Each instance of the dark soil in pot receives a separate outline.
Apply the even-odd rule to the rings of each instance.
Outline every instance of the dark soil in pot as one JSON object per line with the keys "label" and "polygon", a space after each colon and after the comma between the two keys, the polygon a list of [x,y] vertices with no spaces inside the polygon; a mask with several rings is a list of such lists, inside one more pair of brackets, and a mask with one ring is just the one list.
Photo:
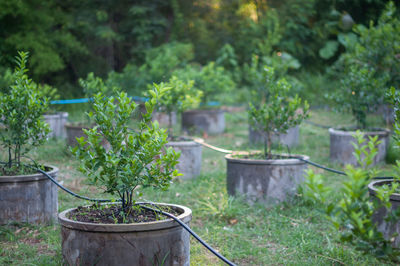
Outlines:
{"label": "dark soil in pot", "polygon": [[[57,188],[45,175],[38,173],[34,173],[36,174],[12,176],[0,176],[0,224],[5,224],[9,222],[24,222],[36,224],[51,223],[56,220],[58,209],[58,197]],[[54,178],[57,178],[58,168],[47,166],[47,173]]]}
{"label": "dark soil in pot", "polygon": [[[377,225],[377,229],[383,234],[386,239],[392,239],[394,247],[400,247],[400,221],[390,222],[386,221],[385,219],[388,213],[388,209],[382,206],[373,216],[373,220]],[[372,200],[377,200],[376,195],[377,188],[381,186],[386,185],[390,186],[391,183],[395,181],[391,180],[376,180],[371,182],[368,186],[370,196]],[[391,208],[391,212],[399,208],[400,206],[400,191],[396,192],[398,193],[393,193],[390,197]]]}
{"label": "dark soil in pot", "polygon": [[[149,222],[122,224],[91,223],[75,221],[69,218],[70,214],[75,209],[70,209],[59,214],[59,221],[61,225],[62,245],[62,253],[64,258],[69,265],[162,265],[190,265],[190,234],[177,223],[171,219],[166,219]],[[183,222],[188,225],[191,220],[191,210],[183,206],[168,204],[156,204],[162,205],[179,213],[178,218]]]}
{"label": "dark soil in pot", "polygon": [[[346,164],[357,165],[357,161],[353,154],[354,150],[352,143],[357,141],[352,135],[355,134],[356,129],[352,128],[337,128],[339,129],[329,128],[330,140],[330,159],[333,161],[338,162],[342,164]],[[389,135],[390,131],[386,129],[374,129],[376,128],[370,130],[372,131],[363,132],[365,137],[367,141],[369,136],[373,137],[378,135],[378,140],[382,142],[378,146],[378,153],[374,159],[374,165],[385,160],[386,155],[389,143]]]}
{"label": "dark soil in pot", "polygon": [[[272,204],[284,201],[291,197],[296,193],[298,185],[304,181],[304,173],[307,168],[307,164],[299,159],[286,158],[284,159],[258,159],[251,156],[235,156],[230,154],[225,156],[227,163],[227,190],[230,195],[243,195],[250,202],[259,201],[268,204]],[[308,156],[298,155],[305,159],[308,159]]]}
{"label": "dark soil in pot", "polygon": [[192,110],[186,111],[182,113],[182,130],[191,134],[199,134],[203,133],[212,134],[219,134],[224,132],[225,128],[225,120],[224,111],[221,109],[199,109],[197,110]]}

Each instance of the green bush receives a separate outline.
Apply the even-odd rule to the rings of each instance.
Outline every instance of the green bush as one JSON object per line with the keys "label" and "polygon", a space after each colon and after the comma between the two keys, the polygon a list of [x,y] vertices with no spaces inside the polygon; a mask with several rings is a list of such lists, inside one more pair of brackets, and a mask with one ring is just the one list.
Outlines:
{"label": "green bush", "polygon": [[[376,137],[369,137],[368,143],[361,132],[357,131],[355,135],[356,141],[354,145],[355,149],[355,155],[360,166],[356,168],[350,165],[345,168],[346,178],[339,190],[339,198],[335,201],[331,200],[331,195],[332,189],[324,184],[323,179],[321,175],[314,174],[312,170],[309,170],[304,184],[303,193],[304,197],[322,207],[329,220],[340,235],[340,240],[344,242],[348,242],[357,246],[357,248],[367,253],[372,253],[376,256],[396,260],[400,254],[398,248],[393,248],[391,239],[386,239],[378,229],[376,224],[373,220],[373,216],[380,208],[384,207],[390,210],[391,204],[389,201],[390,197],[398,188],[400,184],[394,181],[390,187],[386,186],[382,187],[377,190],[377,200],[371,200],[368,190],[368,185],[377,174],[377,171],[370,167],[378,151],[377,146],[379,142]],[[399,212],[390,212],[386,220],[397,222],[400,217]],[[400,169],[399,164],[396,169]]]}
{"label": "green bush", "polygon": [[384,81],[376,79],[374,69],[364,68],[359,68],[354,65],[348,67],[346,75],[343,79],[340,87],[331,93],[330,98],[335,105],[336,110],[343,111],[350,111],[356,122],[357,129],[367,129],[367,114],[374,112],[379,106],[380,101],[378,100],[382,97],[382,93]]}
{"label": "green bush", "polygon": [[308,115],[309,106],[307,102],[302,103],[302,101],[297,95],[293,98],[290,99],[288,96],[291,86],[285,79],[275,80],[274,70],[273,68],[265,67],[266,83],[268,90],[264,99],[260,97],[260,99],[256,106],[250,103],[249,116],[249,122],[251,126],[263,135],[264,139],[264,155],[268,158],[272,158],[272,154],[271,150],[272,144],[272,135],[275,133],[286,133],[287,130],[301,123]]}
{"label": "green bush", "polygon": [[165,90],[164,96],[160,98],[158,105],[158,109],[159,111],[167,113],[169,117],[168,130],[169,136],[173,138],[172,125],[172,112],[180,113],[190,108],[195,108],[199,105],[202,95],[201,91],[193,88],[194,84],[193,80],[185,82],[179,79],[175,76],[171,76],[173,77],[166,83],[154,84],[152,85],[160,90]]}
{"label": "green bush", "polygon": [[234,91],[236,84],[226,72],[224,68],[219,66],[216,66],[214,62],[211,62],[204,66],[200,67],[195,65],[189,65],[185,68],[179,69],[173,72],[173,75],[187,82],[191,80],[195,81],[194,87],[199,90],[203,92],[203,98],[202,102],[204,105],[212,101],[224,100],[220,97],[224,93]]}
{"label": "green bush", "polygon": [[[149,186],[162,189],[167,189],[172,178],[180,175],[174,168],[178,161],[179,155],[171,148],[165,149],[164,146],[167,142],[167,134],[165,130],[159,128],[157,122],[152,122],[151,117],[158,100],[164,93],[165,89],[156,88],[148,93],[152,96],[145,104],[147,112],[139,123],[139,132],[130,131],[127,125],[137,105],[131,101],[125,92],[119,92],[117,97],[106,97],[100,92],[94,96],[93,111],[88,114],[96,124],[94,128],[84,131],[88,138],[82,137],[78,139],[78,145],[71,150],[81,162],[79,170],[88,175],[90,182],[103,189],[107,193],[119,196],[124,212],[129,212],[135,202],[135,189]],[[110,149],[106,150],[102,145],[103,137],[110,145]],[[117,106],[114,101],[118,102]]]}
{"label": "green bush", "polygon": [[0,122],[4,125],[4,129],[0,131],[1,144],[6,150],[8,154],[7,166],[2,167],[3,174],[23,173],[30,170],[23,168],[21,160],[32,148],[43,144],[50,130],[47,124],[42,119],[42,115],[48,110],[48,99],[43,95],[43,91],[38,89],[38,87],[27,75],[28,70],[26,66],[28,59],[28,54],[24,52],[19,52],[16,58],[17,66],[12,75],[13,84],[6,90],[0,94]]}

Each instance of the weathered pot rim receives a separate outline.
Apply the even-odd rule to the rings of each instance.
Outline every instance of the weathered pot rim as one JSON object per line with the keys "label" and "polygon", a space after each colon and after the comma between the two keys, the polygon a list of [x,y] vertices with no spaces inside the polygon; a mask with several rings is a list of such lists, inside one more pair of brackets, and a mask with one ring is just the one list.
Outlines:
{"label": "weathered pot rim", "polygon": [[53,113],[47,114],[45,113],[43,116],[46,118],[58,117],[62,116],[64,117],[68,117],[68,112],[57,112]]}
{"label": "weathered pot rim", "polygon": [[223,113],[226,111],[220,108],[216,108],[214,109],[196,109],[184,111],[183,113],[188,114],[195,114],[212,113]]}
{"label": "weathered pot rim", "polygon": [[[376,196],[377,192],[376,186],[378,186],[390,183],[394,181],[395,180],[389,179],[382,179],[384,180],[379,180],[373,181],[368,184],[368,188],[370,195],[375,196]],[[390,200],[393,201],[399,201],[400,203],[400,194],[398,193],[394,193],[390,196]],[[397,182],[399,182],[398,180]]]}
{"label": "weathered pot rim", "polygon": [[[371,131],[366,131],[364,132],[362,131],[363,134],[367,136],[377,136],[375,135],[384,136],[388,136],[390,132],[390,130],[383,128],[377,128],[377,130]],[[332,134],[337,135],[353,137],[351,136],[357,132],[355,131],[349,131],[341,130],[337,128],[329,128],[329,133]]]}
{"label": "weathered pot rim", "polygon": [[[47,178],[44,174],[40,173],[36,173],[38,174],[27,175],[9,176],[0,176],[0,183],[9,183],[28,182],[37,181],[47,179]],[[53,175],[59,171],[60,170],[56,167],[51,165],[43,165],[46,167],[51,168],[51,170],[47,172],[45,172],[49,175]]]}
{"label": "weathered pot rim", "polygon": [[[170,141],[165,145],[170,146],[190,146],[197,147],[202,145],[201,143],[197,142],[190,138],[187,139],[189,140],[172,141]],[[203,141],[205,140],[201,139],[199,140]]]}
{"label": "weathered pot rim", "polygon": [[[77,208],[72,208],[59,213],[58,218],[60,224],[65,227],[76,230],[95,232],[106,232],[110,233],[123,232],[153,231],[158,230],[162,230],[175,227],[180,226],[179,224],[170,218],[163,220],[151,222],[138,223],[124,224],[99,224],[82,222],[76,221],[70,219],[66,217],[67,213]],[[181,205],[161,203],[153,203],[159,205],[163,205],[179,209],[183,211],[183,213],[176,217],[184,223],[191,221],[192,217],[192,212],[190,208]]]}
{"label": "weathered pot rim", "polygon": [[[269,160],[261,159],[255,159],[239,158],[235,158],[231,155],[235,155],[233,154],[227,154],[225,157],[226,160],[231,163],[235,163],[253,165],[300,165],[305,164],[307,163],[303,161],[298,159],[293,158],[287,159],[267,159]],[[291,154],[290,156],[293,156],[300,157],[305,160],[309,160],[309,156],[305,155]],[[243,152],[240,154],[251,154],[248,152]],[[279,155],[285,156],[289,156],[288,154],[281,154]]]}

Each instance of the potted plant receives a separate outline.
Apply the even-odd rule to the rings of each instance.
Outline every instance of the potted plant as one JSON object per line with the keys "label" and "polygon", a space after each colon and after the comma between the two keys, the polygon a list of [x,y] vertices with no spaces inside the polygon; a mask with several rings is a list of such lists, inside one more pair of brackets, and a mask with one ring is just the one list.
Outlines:
{"label": "potted plant", "polygon": [[[44,114],[44,118],[46,122],[50,128],[50,132],[48,136],[51,138],[59,138],[66,139],[66,131],[65,126],[67,122],[68,118],[68,112],[63,112],[58,110],[57,106],[51,105],[48,111]],[[39,90],[41,90],[46,97],[50,100],[56,101],[60,99],[60,95],[58,93],[57,89],[46,84],[44,85],[39,85]]]}
{"label": "potted plant", "polygon": [[367,114],[373,112],[377,107],[378,99],[382,97],[381,88],[384,83],[381,79],[374,78],[376,72],[371,68],[361,68],[355,66],[350,66],[346,76],[342,81],[341,89],[336,91],[331,97],[334,101],[339,111],[346,111],[350,110],[356,122],[356,127],[341,127],[329,129],[330,139],[330,156],[331,160],[344,164],[349,164],[356,165],[357,161],[353,155],[354,149],[352,143],[356,141],[353,136],[356,130],[361,130],[366,138],[377,136],[380,143],[378,146],[378,153],[374,160],[374,164],[385,160],[389,139],[389,129],[373,128],[367,126]]}
{"label": "potted plant", "polygon": [[[263,133],[264,139],[264,152],[248,153],[230,154],[225,157],[227,161],[227,186],[229,195],[234,195],[237,193],[244,194],[247,199],[251,201],[258,200],[268,203],[284,201],[288,195],[293,195],[296,191],[298,184],[302,182],[304,171],[307,167],[306,163],[303,161],[284,154],[276,155],[272,153],[271,139],[273,134],[277,132],[283,133],[288,129],[301,123],[307,116],[309,107],[307,101],[303,102],[297,95],[290,100],[287,95],[290,89],[290,85],[284,78],[272,83],[269,89],[271,95],[268,102],[260,104],[257,108],[250,104],[249,114],[251,125],[256,129]],[[306,160],[308,156],[297,155]],[[302,107],[302,114],[296,111]],[[268,68],[272,73],[272,69]]]}
{"label": "potted plant", "polygon": [[[248,100],[257,108],[263,103],[268,101],[271,96],[269,92],[269,88],[274,85],[278,78],[285,76],[286,73],[289,66],[285,61],[279,62],[280,67],[276,73],[275,67],[271,68],[267,67],[263,64],[266,60],[266,58],[261,58],[261,63],[259,57],[253,54],[251,65],[245,64],[243,71],[244,73],[244,79],[248,93]],[[286,145],[291,148],[297,145],[299,141],[299,126],[296,126],[289,128],[282,133],[276,132],[271,136],[272,143],[276,143]],[[249,122],[249,143],[254,145],[255,144],[263,143],[265,134],[256,129]]]}
{"label": "potted plant", "polygon": [[[370,197],[374,200],[380,202],[382,206],[374,212],[373,219],[377,226],[378,230],[382,233],[386,240],[390,240],[395,247],[400,248],[400,221],[399,223],[400,215],[400,183],[399,179],[400,171],[400,161],[396,161],[397,165],[395,166],[396,174],[394,179],[378,180],[372,181],[368,186]],[[398,149],[400,146],[400,125],[399,121],[400,115],[400,93],[392,86],[388,94],[390,102],[394,109],[394,116],[395,120],[394,129],[394,138]]]}
{"label": "potted plant", "polygon": [[40,168],[56,179],[58,168],[51,166],[31,165],[25,164],[24,160],[31,149],[44,143],[49,132],[49,127],[42,119],[42,115],[48,108],[48,100],[37,87],[37,86],[27,75],[28,70],[26,66],[28,58],[28,54],[24,52],[19,52],[16,60],[17,66],[13,73],[13,83],[5,93],[0,93],[0,119],[4,127],[0,132],[1,143],[8,157],[7,161],[0,165],[1,174],[0,179],[0,224],[5,224],[9,222],[50,223],[57,217],[57,206],[58,200],[56,188],[48,178],[42,174],[38,174],[35,168]]}
{"label": "potted plant", "polygon": [[[79,79],[79,85],[83,88],[84,94],[88,99],[87,111],[89,112],[92,108],[92,98],[96,93],[101,92],[109,97],[112,93],[113,89],[107,84],[99,77],[95,77],[93,73],[89,73],[86,79]],[[86,121],[82,121],[70,123],[68,123],[65,125],[67,136],[67,144],[72,147],[77,145],[77,138],[84,136],[84,129],[88,129],[92,127],[92,123],[91,118],[87,117]],[[108,144],[103,138],[103,145],[107,148]]]}
{"label": "potted plant", "polygon": [[[62,245],[62,254],[67,263],[71,265],[161,265],[189,265],[189,234],[173,220],[158,216],[155,212],[144,210],[136,201],[139,188],[148,186],[163,189],[167,189],[172,178],[179,175],[175,168],[179,155],[171,148],[164,149],[167,139],[167,130],[160,129],[157,122],[151,122],[151,115],[156,106],[157,100],[163,94],[163,90],[156,87],[150,93],[151,97],[146,103],[146,112],[139,124],[139,133],[128,129],[127,124],[137,105],[127,97],[126,93],[120,92],[115,100],[113,96],[107,100],[102,93],[95,94],[93,102],[93,110],[89,115],[97,125],[93,128],[83,130],[87,135],[87,139],[82,137],[78,139],[78,145],[72,150],[81,163],[80,170],[88,176],[90,181],[106,192],[119,198],[113,204],[85,206],[67,210],[59,214],[59,221],[61,225]],[[152,208],[159,208],[174,214],[185,223],[189,224],[191,217],[191,210],[185,207],[171,204],[158,203]],[[107,151],[101,144],[101,140],[104,136],[112,147]]]}
{"label": "potted plant", "polygon": [[354,156],[358,162],[357,166],[347,165],[345,171],[346,177],[339,187],[336,183],[334,188],[325,185],[322,176],[314,173],[311,169],[307,173],[302,194],[306,202],[313,203],[315,207],[321,209],[334,227],[336,232],[340,235],[340,241],[356,245],[357,249],[362,251],[367,254],[372,254],[380,258],[388,259],[398,261],[400,253],[398,248],[400,243],[400,239],[398,233],[400,228],[399,221],[400,216],[399,201],[399,195],[400,186],[399,180],[373,180],[379,174],[376,169],[371,167],[378,152],[377,145],[379,144],[378,137],[368,137],[368,142],[360,131],[356,131],[354,135]]}
{"label": "potted plant", "polygon": [[173,114],[180,114],[185,110],[189,108],[195,108],[200,102],[202,92],[193,88],[194,81],[188,81],[186,82],[179,79],[174,75],[166,84],[162,83],[158,85],[154,84],[156,86],[160,88],[168,88],[162,98],[159,100],[158,109],[159,110],[166,115],[168,123],[168,142],[165,146],[172,147],[175,151],[179,151],[181,154],[177,168],[182,175],[181,178],[186,179],[190,179],[199,175],[201,170],[202,152],[202,145],[185,136],[175,136],[173,129]]}
{"label": "potted plant", "polygon": [[194,66],[187,66],[186,68],[174,71],[174,75],[183,80],[187,81],[194,80],[194,86],[198,89],[203,92],[203,96],[201,104],[202,108],[193,110],[184,111],[182,114],[182,129],[188,132],[199,133],[216,134],[223,133],[225,129],[225,119],[224,112],[221,108],[217,108],[218,104],[218,97],[222,92],[226,92],[231,90],[235,87],[235,83],[225,71],[223,67],[217,67],[214,62],[211,62],[200,69]]}

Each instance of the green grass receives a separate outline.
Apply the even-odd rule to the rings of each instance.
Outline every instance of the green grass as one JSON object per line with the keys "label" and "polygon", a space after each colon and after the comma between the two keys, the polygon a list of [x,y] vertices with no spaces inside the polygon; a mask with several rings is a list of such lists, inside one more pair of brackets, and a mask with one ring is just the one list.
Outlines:
{"label": "green grass", "polygon": [[[323,214],[319,212],[317,206],[307,204],[299,195],[290,201],[274,206],[266,206],[256,203],[250,206],[241,198],[228,197],[226,186],[226,164],[223,154],[204,148],[202,173],[197,179],[186,181],[175,180],[168,191],[164,192],[146,188],[140,200],[181,204],[191,208],[193,212],[191,226],[201,237],[225,256],[239,265],[376,265],[386,264],[370,255],[359,252],[353,246],[345,245],[339,242],[337,233],[326,220]],[[60,230],[59,225],[43,226],[35,226],[23,224],[0,226],[0,265],[62,265]],[[93,187],[89,186],[83,175],[76,170],[78,163],[69,153],[64,142],[51,140],[45,145],[31,154],[34,159],[60,167],[59,179],[64,185],[77,193],[91,197],[108,197]],[[311,160],[336,169],[342,169],[341,165],[329,163],[329,135],[326,129],[303,123],[300,128],[300,145],[290,152],[309,155]],[[247,137],[248,131],[247,116],[244,110],[238,112],[226,113],[227,125],[226,133],[218,136],[208,136],[206,142],[226,149],[243,150],[249,148]],[[191,265],[223,265],[220,261],[193,239],[191,239]],[[313,110],[310,120],[316,123],[328,125],[340,125],[351,124],[349,117],[327,111]],[[77,199],[59,190],[59,211],[89,203]],[[327,184],[337,188],[346,177],[337,175],[313,168],[316,172],[323,173]],[[391,167],[384,164],[377,166],[386,173],[391,173]],[[370,117],[371,121],[379,125],[379,117]],[[340,198],[337,193],[332,195],[332,199]]]}

